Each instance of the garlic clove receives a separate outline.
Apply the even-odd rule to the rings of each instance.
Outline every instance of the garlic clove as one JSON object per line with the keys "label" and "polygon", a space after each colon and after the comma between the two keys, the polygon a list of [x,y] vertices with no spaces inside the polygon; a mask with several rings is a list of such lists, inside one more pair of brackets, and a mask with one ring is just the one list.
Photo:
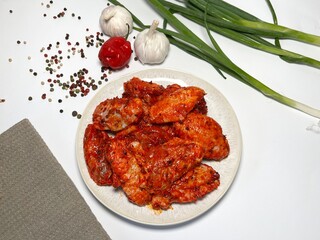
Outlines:
{"label": "garlic clove", "polygon": [[131,33],[133,28],[133,20],[131,15],[130,12],[123,7],[119,6],[113,6],[113,5],[104,9],[101,14],[99,21],[102,32],[108,36],[113,37],[119,36],[124,37],[128,35],[128,33]]}
{"label": "garlic clove", "polygon": [[162,33],[156,30],[158,26],[159,22],[155,20],[151,25],[150,29],[146,29],[139,33],[136,37],[134,44],[135,53],[139,60],[143,64],[159,64],[163,62],[168,54],[170,45],[170,43],[166,36]]}

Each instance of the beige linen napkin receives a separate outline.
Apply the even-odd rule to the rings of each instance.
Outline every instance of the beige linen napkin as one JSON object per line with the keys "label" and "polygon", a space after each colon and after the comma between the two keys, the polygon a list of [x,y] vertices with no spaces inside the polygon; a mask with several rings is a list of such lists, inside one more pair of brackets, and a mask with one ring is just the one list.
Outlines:
{"label": "beige linen napkin", "polygon": [[108,240],[110,238],[99,223],[70,179],[55,158],[40,136],[28,120],[24,119],[0,135],[0,239],[8,240],[11,239],[30,239],[35,240],[39,239],[44,240],[54,239],[61,240],[65,239],[86,240]]}

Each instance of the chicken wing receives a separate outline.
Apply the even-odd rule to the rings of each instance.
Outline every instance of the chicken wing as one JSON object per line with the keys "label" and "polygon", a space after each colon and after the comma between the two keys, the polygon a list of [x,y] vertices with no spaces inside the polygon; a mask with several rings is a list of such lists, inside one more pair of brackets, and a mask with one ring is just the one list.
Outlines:
{"label": "chicken wing", "polygon": [[147,185],[150,192],[158,194],[167,191],[175,181],[182,177],[188,171],[198,165],[201,161],[203,157],[203,148],[196,143],[189,141],[183,140],[178,138],[174,138],[161,145],[159,145],[150,149],[147,154],[147,159],[144,166],[145,170],[149,175]]}
{"label": "chicken wing", "polygon": [[130,139],[133,141],[137,141],[141,144],[144,149],[148,150],[149,148],[163,144],[168,141],[174,137],[173,128],[170,126],[166,125],[160,126],[162,125],[133,125],[128,128],[120,132],[116,135],[116,138],[121,139]]}
{"label": "chicken wing", "polygon": [[217,172],[211,167],[205,164],[202,164],[192,169],[187,173],[180,179],[174,183],[170,190],[170,195],[171,203],[187,203],[194,202],[202,198],[207,194],[218,188],[220,184],[220,176],[218,172]]}
{"label": "chicken wing", "polygon": [[174,123],[174,130],[177,136],[183,139],[187,139],[199,143],[203,147],[205,151],[204,158],[214,160],[221,160],[228,156],[230,150],[228,141],[225,135],[223,135],[222,129],[220,125],[215,120],[208,116],[202,114],[194,113],[190,113],[187,117],[183,122],[178,122]]}
{"label": "chicken wing", "polygon": [[129,81],[124,83],[124,91],[122,95],[124,97],[129,98],[127,97],[134,98],[139,98],[149,105],[153,105],[157,100],[158,102],[158,98],[164,91],[164,87],[161,85],[151,82],[142,81],[142,80],[136,77],[134,77]]}
{"label": "chicken wing", "polygon": [[164,97],[153,105],[151,107],[149,112],[149,116],[152,123],[164,123],[180,121],[184,120],[187,115],[204,96],[205,92],[201,89],[197,87],[191,87],[183,87],[176,90]]}
{"label": "chicken wing", "polygon": [[146,189],[146,180],[147,176],[142,171],[135,156],[132,151],[137,151],[138,145],[125,140],[113,138],[108,146],[106,156],[110,164],[114,174],[118,177],[121,186],[126,195],[130,201],[140,206],[145,205],[149,203],[151,199],[151,195]]}
{"label": "chicken wing", "polygon": [[90,176],[97,185],[113,185],[112,170],[109,163],[105,157],[105,149],[106,145],[109,140],[108,134],[101,130],[96,129],[93,124],[89,124],[86,129],[83,142],[84,150],[84,155],[88,170]]}
{"label": "chicken wing", "polygon": [[[199,101],[194,107],[192,111],[193,112],[195,112],[203,114],[207,114],[207,110],[208,112],[206,101],[204,97],[202,97]],[[168,96],[174,92],[175,91],[182,88],[180,85],[176,84],[171,84],[166,87],[163,93],[159,98],[159,100],[160,100]]]}
{"label": "chicken wing", "polygon": [[217,189],[220,184],[220,175],[211,167],[205,164],[201,164],[191,169],[184,175],[179,179],[175,181],[168,191],[161,195],[153,195],[151,202],[152,208],[157,210],[159,209],[166,210],[170,208],[173,203],[188,203],[195,202],[216,189]]}
{"label": "chicken wing", "polygon": [[142,118],[143,114],[143,105],[142,101],[138,98],[114,98],[112,99],[108,99],[100,103],[96,108],[93,114],[93,123],[96,128],[103,130],[119,131],[123,129],[129,125],[137,122]]}

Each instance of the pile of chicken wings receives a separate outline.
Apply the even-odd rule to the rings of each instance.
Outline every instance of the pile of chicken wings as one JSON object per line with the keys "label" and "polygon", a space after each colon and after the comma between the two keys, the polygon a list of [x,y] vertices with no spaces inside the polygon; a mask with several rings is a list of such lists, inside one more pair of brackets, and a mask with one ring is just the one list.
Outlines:
{"label": "pile of chicken wings", "polygon": [[84,136],[84,155],[90,176],[98,186],[111,186],[122,189],[130,202],[140,206],[149,205],[154,209],[169,209],[173,203],[187,203],[194,202],[216,189],[220,184],[220,175],[210,166],[204,163],[203,160],[219,161],[227,157],[230,150],[227,138],[223,133],[221,126],[212,118],[208,116],[204,90],[193,86],[183,87],[177,84],[169,85],[165,87],[157,83],[144,81],[139,78],[135,77],[124,83],[124,91],[122,96],[104,100],[95,108],[92,118],[92,122],[86,128]]}

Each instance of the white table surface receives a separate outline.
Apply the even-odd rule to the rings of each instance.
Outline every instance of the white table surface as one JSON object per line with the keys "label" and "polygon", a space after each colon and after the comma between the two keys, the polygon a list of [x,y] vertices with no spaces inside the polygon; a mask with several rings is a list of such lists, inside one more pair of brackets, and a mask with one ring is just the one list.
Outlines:
{"label": "white table surface", "polygon": [[[0,104],[0,132],[4,131],[22,119],[28,118],[40,134],[54,155],[72,180],[99,221],[113,239],[242,239],[320,239],[320,211],[320,124],[319,120],[267,98],[261,94],[231,77],[226,80],[222,79],[210,65],[192,57],[172,46],[168,57],[163,64],[154,66],[145,66],[132,59],[128,68],[107,75],[110,82],[118,77],[131,72],[152,68],[168,68],[193,74],[213,84],[229,101],[237,115],[242,132],[243,150],[240,166],[236,177],[230,189],[217,205],[201,216],[189,222],[180,225],[167,227],[150,227],[126,220],[113,213],[97,201],[87,188],[80,175],[75,156],[75,138],[79,120],[72,116],[72,111],[82,112],[96,92],[92,91],[86,97],[64,98],[68,93],[55,86],[55,92],[50,92],[48,83],[43,84],[49,77],[41,48],[53,44],[51,52],[57,52],[55,45],[59,40],[62,50],[67,50],[65,35],[69,32],[71,43],[78,41],[85,52],[87,58],[83,59],[76,55],[63,61],[62,70],[65,81],[70,74],[84,68],[89,70],[89,75],[97,79],[101,76],[100,67],[97,57],[98,48],[85,46],[85,36],[100,31],[98,20],[102,10],[107,4],[107,0],[83,1],[68,0],[62,1],[53,0],[52,4],[47,1],[0,0],[0,99],[6,100]],[[285,63],[277,57],[242,46],[214,34],[221,46],[234,62],[251,74],[278,92],[320,109],[320,71],[309,67]],[[274,0],[273,4],[276,10],[280,24],[318,35],[320,35],[320,2],[316,0],[297,1],[299,0],[286,1]],[[245,1],[227,0],[232,3],[267,21],[272,20],[265,1],[249,0]],[[120,1],[135,13],[144,23],[151,23],[153,19],[160,19],[144,0],[128,1]],[[283,40],[283,47],[320,59],[320,48]],[[207,39],[206,32],[193,24],[188,25],[202,38]],[[67,8],[65,16],[57,19],[52,18],[64,9]],[[47,93],[47,100],[41,100],[42,93]],[[132,40],[137,33],[133,32],[128,39]],[[36,77],[29,71],[38,72]],[[59,104],[58,99],[64,100]]]}

